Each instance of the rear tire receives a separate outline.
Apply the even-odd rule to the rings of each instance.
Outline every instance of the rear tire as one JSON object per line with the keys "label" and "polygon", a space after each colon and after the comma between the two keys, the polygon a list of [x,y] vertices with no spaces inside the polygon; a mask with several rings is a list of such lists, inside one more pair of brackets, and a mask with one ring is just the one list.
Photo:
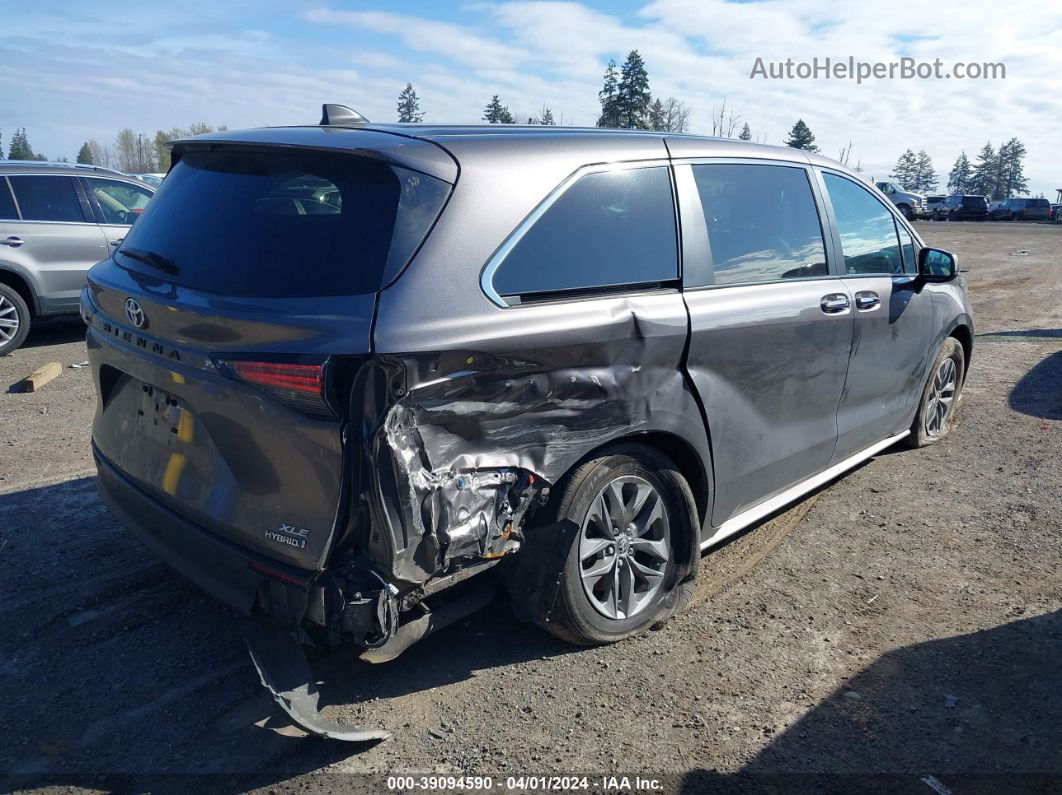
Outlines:
{"label": "rear tire", "polygon": [[539,625],[559,638],[581,646],[617,642],[663,622],[687,605],[693,593],[693,578],[699,558],[697,554],[699,533],[696,504],[689,486],[672,461],[654,449],[637,445],[622,445],[582,464],[561,482],[554,493],[550,520],[566,523],[576,530],[566,535],[570,545],[558,571],[551,572],[559,586],[555,601]]}
{"label": "rear tire", "polygon": [[4,356],[12,352],[21,346],[29,331],[31,320],[31,313],[23,298],[13,288],[0,282],[0,356]]}
{"label": "rear tire", "polygon": [[965,373],[965,355],[961,344],[954,337],[948,337],[944,342],[933,363],[908,439],[910,446],[920,448],[939,441],[947,435],[960,400]]}

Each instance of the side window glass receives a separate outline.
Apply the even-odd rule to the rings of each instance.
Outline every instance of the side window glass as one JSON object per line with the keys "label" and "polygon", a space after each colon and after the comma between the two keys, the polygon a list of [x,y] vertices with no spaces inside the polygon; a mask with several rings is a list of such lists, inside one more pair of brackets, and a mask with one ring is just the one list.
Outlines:
{"label": "side window glass", "polygon": [[83,222],[85,218],[71,177],[58,175],[20,175],[8,177],[20,208],[23,220],[36,221]]}
{"label": "side window glass", "polygon": [[89,177],[87,182],[102,212],[106,224],[131,225],[147,205],[153,194],[145,188],[125,182]]}
{"label": "side window glass", "polygon": [[851,180],[831,173],[824,173],[824,181],[834,210],[847,273],[852,274],[892,274],[903,273],[903,264],[893,215],[870,192]]}
{"label": "side window glass", "polygon": [[493,287],[500,296],[521,296],[672,281],[678,277],[676,222],[669,169],[663,166],[592,173],[580,178],[559,196],[514,244],[493,276]]}
{"label": "side window glass", "polygon": [[917,265],[914,241],[907,229],[897,221],[896,224],[899,236],[901,246],[903,262],[903,269],[905,273],[912,274],[917,273]]}
{"label": "side window glass", "polygon": [[0,176],[0,220],[17,220],[19,216],[16,207],[13,197],[6,178]]}
{"label": "side window glass", "polygon": [[756,283],[791,278],[827,276],[828,270],[821,226],[806,171],[802,168],[770,165],[693,165],[693,171],[707,225],[716,284]]}

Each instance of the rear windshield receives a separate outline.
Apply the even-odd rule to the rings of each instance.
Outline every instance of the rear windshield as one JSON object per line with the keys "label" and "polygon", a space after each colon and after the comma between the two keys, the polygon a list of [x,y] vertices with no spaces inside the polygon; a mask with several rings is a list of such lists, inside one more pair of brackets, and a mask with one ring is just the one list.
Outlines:
{"label": "rear windshield", "polygon": [[152,202],[133,226],[116,258],[123,267],[207,292],[256,297],[298,297],[368,293],[383,287],[401,271],[432,225],[448,195],[450,184],[417,172],[363,157],[309,152],[214,151],[186,153],[169,173]]}

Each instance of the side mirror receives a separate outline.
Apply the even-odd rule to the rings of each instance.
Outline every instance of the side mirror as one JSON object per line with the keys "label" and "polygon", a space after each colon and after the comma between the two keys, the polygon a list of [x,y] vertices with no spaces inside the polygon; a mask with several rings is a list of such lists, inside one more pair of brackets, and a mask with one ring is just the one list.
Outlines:
{"label": "side mirror", "polygon": [[925,282],[946,282],[955,278],[958,272],[958,264],[956,256],[949,252],[939,249],[929,247],[920,249],[918,263],[918,272],[921,279]]}

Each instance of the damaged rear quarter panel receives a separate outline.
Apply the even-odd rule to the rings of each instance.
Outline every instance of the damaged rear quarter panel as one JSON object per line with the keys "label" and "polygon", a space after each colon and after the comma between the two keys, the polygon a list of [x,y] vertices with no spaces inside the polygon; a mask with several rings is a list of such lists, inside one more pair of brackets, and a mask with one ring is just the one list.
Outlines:
{"label": "damaged rear quarter panel", "polygon": [[381,420],[374,443],[373,471],[393,476],[391,490],[383,486],[378,495],[389,526],[392,543],[377,551],[376,567],[390,567],[390,577],[418,585],[446,569],[452,559],[496,557],[519,549],[522,519],[544,487],[552,486],[585,455],[614,439],[651,431],[664,431],[683,437],[707,461],[707,442],[699,410],[680,367],[687,331],[686,311],[680,293],[668,291],[505,309],[485,304],[483,317],[469,321],[482,329],[473,345],[380,357],[397,377],[392,385],[393,402]]}

